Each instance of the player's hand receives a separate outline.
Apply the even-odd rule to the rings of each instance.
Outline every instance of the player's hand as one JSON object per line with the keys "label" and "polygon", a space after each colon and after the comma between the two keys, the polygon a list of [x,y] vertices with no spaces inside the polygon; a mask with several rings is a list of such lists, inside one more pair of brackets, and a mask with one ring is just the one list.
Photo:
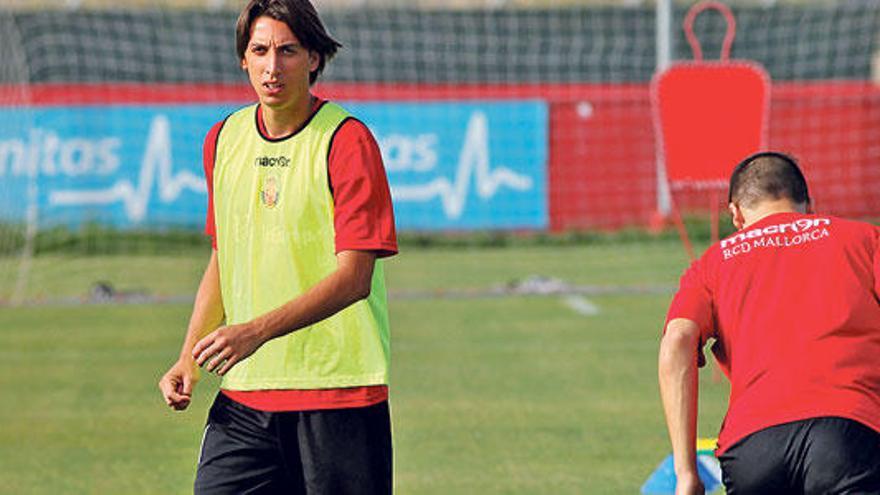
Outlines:
{"label": "player's hand", "polygon": [[209,372],[214,372],[218,375],[223,376],[236,364],[249,356],[264,343],[264,339],[253,325],[246,323],[221,327],[203,338],[193,347],[192,354],[196,364]]}
{"label": "player's hand", "polygon": [[705,495],[705,489],[698,475],[695,471],[694,473],[687,473],[677,476],[675,495]]}
{"label": "player's hand", "polygon": [[167,405],[175,410],[181,411],[187,408],[191,401],[192,393],[193,389],[199,378],[199,371],[191,359],[179,359],[163,376],[159,381],[158,385]]}

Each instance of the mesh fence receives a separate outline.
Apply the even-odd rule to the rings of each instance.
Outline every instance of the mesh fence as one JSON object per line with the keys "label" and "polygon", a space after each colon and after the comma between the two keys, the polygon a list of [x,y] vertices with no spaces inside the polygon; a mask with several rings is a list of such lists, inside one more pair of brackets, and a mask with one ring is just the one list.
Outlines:
{"label": "mesh fence", "polygon": [[[419,83],[611,83],[648,82],[655,71],[655,7],[562,6],[555,8],[467,10],[435,10],[384,7],[326,11],[322,16],[330,31],[346,46],[326,72],[325,81]],[[26,37],[19,49],[27,60],[27,78],[31,83],[112,82],[169,83],[194,82],[243,82],[235,57],[233,31],[237,13],[233,11],[179,9],[117,10],[10,12],[7,17]],[[774,81],[845,79],[871,80],[880,24],[880,9],[876,2],[845,2],[827,5],[782,5],[774,7],[733,6],[738,25],[732,57],[757,61],[766,67]],[[725,23],[721,16],[703,15],[694,26],[708,56],[715,56],[720,50]],[[673,18],[673,58],[690,59],[691,53],[680,27],[686,8],[676,7]],[[14,82],[14,76],[6,72],[2,82]]]}
{"label": "mesh fence", "polygon": [[[612,5],[556,1],[458,4],[387,2],[329,2],[320,5],[325,24],[345,46],[323,76],[315,92],[341,102],[371,126],[383,149],[400,229],[405,233],[516,232],[561,233],[648,227],[662,203],[658,179],[657,135],[650,98],[650,82],[657,69],[657,18],[654,4]],[[0,299],[11,300],[20,280],[33,280],[27,260],[44,253],[150,251],[155,235],[171,235],[201,247],[199,230],[205,216],[205,187],[201,178],[201,142],[210,125],[254,98],[234,56],[235,6],[227,2],[169,2],[124,8],[87,2],[43,2],[55,10],[9,2],[0,17],[0,78],[0,183],[3,230],[0,239],[4,268]],[[880,1],[732,5],[738,26],[731,58],[752,60],[766,68],[772,82],[767,145],[799,156],[812,183],[817,204],[824,212],[875,218],[880,211],[880,95],[877,84]],[[726,22],[720,15],[703,14],[694,29],[709,59],[719,54]],[[674,5],[670,35],[673,61],[692,58],[680,24],[689,5]],[[675,202],[688,211],[706,211],[707,199],[699,193],[676,192]],[[51,282],[40,289],[30,282],[27,297],[52,297]]]}

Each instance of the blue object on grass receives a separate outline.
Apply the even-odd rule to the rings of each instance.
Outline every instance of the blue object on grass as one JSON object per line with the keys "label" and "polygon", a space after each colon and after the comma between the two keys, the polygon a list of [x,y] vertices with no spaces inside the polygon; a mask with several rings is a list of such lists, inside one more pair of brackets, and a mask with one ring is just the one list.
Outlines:
{"label": "blue object on grass", "polygon": [[[672,454],[669,454],[660,464],[641,487],[641,494],[648,495],[675,495],[676,479]],[[709,454],[699,454],[697,460],[697,466],[698,474],[708,494],[721,487],[721,476],[720,467],[716,458]]]}

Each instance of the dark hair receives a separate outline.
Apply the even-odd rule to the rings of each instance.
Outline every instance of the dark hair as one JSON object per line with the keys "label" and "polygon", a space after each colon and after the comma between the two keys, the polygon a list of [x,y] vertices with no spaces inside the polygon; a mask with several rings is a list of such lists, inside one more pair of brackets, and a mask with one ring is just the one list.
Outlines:
{"label": "dark hair", "polygon": [[810,199],[806,180],[795,159],[791,156],[784,153],[771,151],[765,151],[750,155],[740,162],[734,169],[730,181],[728,201],[737,203],[743,206],[752,207],[764,200],[772,200],[787,198],[797,204],[810,204]]}
{"label": "dark hair", "polygon": [[310,73],[310,83],[314,83],[317,78],[324,68],[327,61],[331,59],[342,45],[328,34],[316,10],[309,0],[250,0],[240,14],[236,24],[236,49],[239,60],[244,59],[246,49],[250,39],[252,26],[256,19],[262,16],[266,16],[286,24],[297,38],[304,48],[319,55],[318,68]]}

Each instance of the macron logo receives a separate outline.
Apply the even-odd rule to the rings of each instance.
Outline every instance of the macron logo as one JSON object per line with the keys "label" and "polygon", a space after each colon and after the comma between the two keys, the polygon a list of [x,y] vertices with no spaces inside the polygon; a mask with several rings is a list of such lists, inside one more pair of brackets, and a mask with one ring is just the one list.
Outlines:
{"label": "macron logo", "polygon": [[291,162],[290,158],[283,156],[273,157],[265,156],[255,158],[254,165],[260,167],[289,167]]}
{"label": "macron logo", "polygon": [[831,220],[827,218],[802,218],[793,222],[773,225],[762,228],[758,228],[739,233],[721,241],[721,248],[725,248],[743,241],[755,239],[766,235],[783,234],[787,232],[796,233],[804,232],[819,226],[826,226],[831,224]]}

